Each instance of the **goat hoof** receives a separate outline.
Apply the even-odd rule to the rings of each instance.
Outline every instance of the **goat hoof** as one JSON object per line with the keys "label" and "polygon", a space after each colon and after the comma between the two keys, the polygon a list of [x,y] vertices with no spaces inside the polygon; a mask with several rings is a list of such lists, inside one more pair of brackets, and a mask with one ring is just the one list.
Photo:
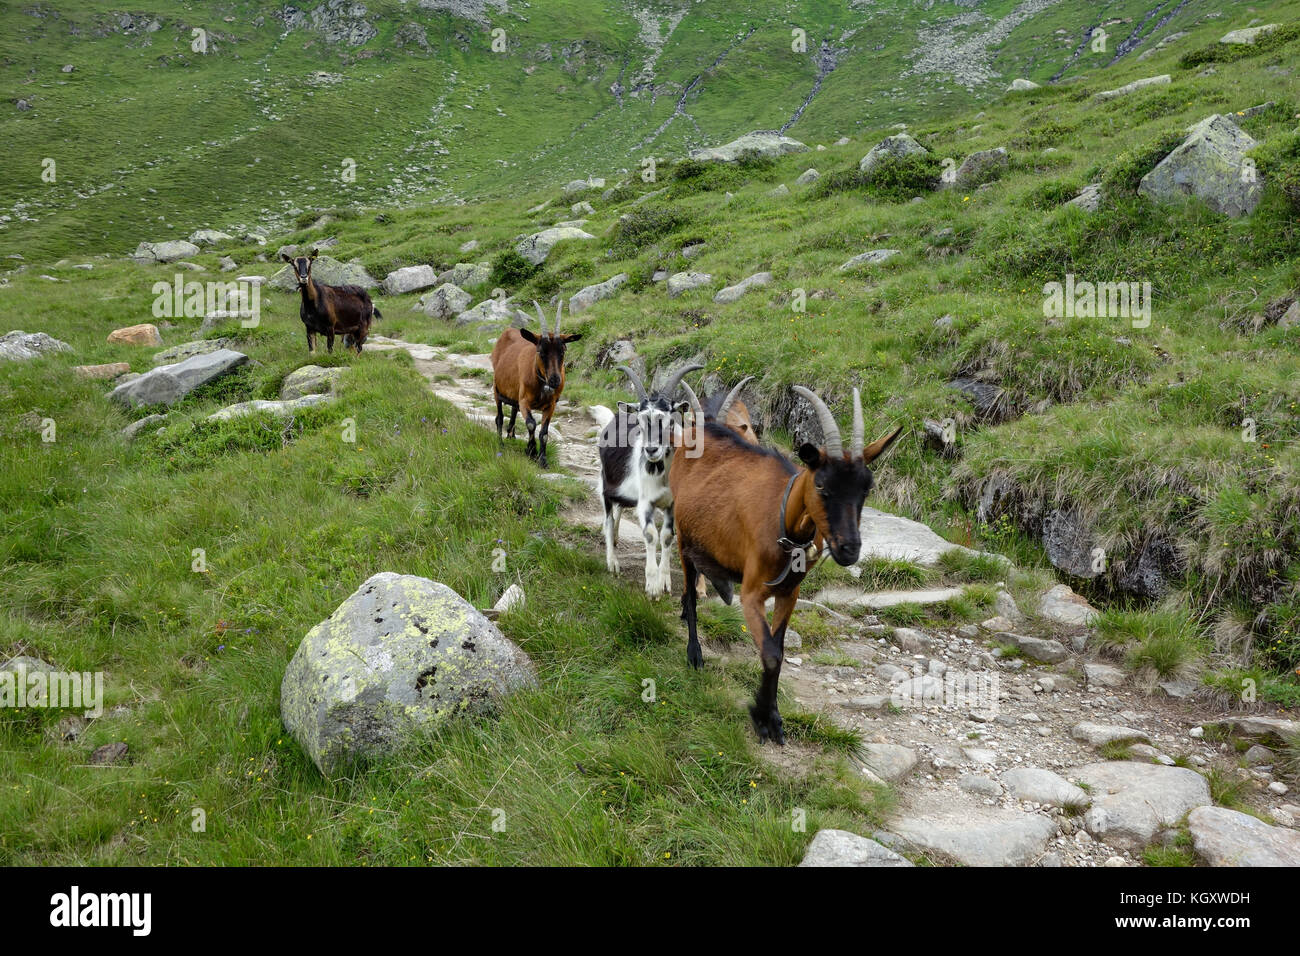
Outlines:
{"label": "goat hoof", "polygon": [[692,669],[697,670],[702,670],[704,666],[704,662],[701,649],[697,644],[689,644],[687,650],[688,662]]}
{"label": "goat hoof", "polygon": [[756,704],[750,706],[750,714],[753,725],[760,742],[772,741],[778,745],[784,746],[783,721],[775,707],[764,710]]}

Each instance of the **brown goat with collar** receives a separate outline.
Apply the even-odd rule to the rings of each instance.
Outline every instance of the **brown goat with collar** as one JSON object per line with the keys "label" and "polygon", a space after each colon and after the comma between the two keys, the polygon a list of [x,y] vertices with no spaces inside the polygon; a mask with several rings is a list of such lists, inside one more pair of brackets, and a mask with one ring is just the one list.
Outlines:
{"label": "brown goat with collar", "polygon": [[[560,334],[560,324],[563,302],[561,298],[553,332],[548,333],[540,305],[534,302],[542,325],[539,334],[527,329],[508,328],[501,334],[490,356],[494,374],[494,395],[497,411],[495,420],[498,436],[502,441],[503,406],[508,405],[512,411],[506,436],[513,438],[517,414],[522,410],[529,433],[526,451],[530,457],[536,457],[541,467],[548,467],[546,448],[550,422],[565,382],[564,362],[566,345],[581,338],[582,334]],[[537,411],[542,415],[539,434],[532,412]]]}
{"label": "brown goat with collar", "polygon": [[[683,445],[696,454],[677,453],[670,475],[683,575],[682,616],[688,627],[687,659],[694,669],[704,666],[696,625],[697,579],[703,574],[729,605],[735,582],[741,585],[741,603],[747,627],[761,657],[764,672],[750,714],[759,739],[785,743],[776,697],[786,628],[797,601],[800,586],[825,544],[836,562],[844,567],[857,562],[861,548],[859,525],[862,507],[874,481],[869,467],[902,433],[901,427],[864,447],[862,410],[858,390],[853,391],[854,417],[850,448],[845,452],[834,417],[816,394],[798,385],[793,389],[813,404],[823,429],[824,448],[807,442],[798,449],[799,468],[773,449],[756,446],[732,429],[707,419],[689,385],[683,383],[697,415],[693,433],[682,436]],[[765,601],[774,598],[771,627],[765,618]]]}

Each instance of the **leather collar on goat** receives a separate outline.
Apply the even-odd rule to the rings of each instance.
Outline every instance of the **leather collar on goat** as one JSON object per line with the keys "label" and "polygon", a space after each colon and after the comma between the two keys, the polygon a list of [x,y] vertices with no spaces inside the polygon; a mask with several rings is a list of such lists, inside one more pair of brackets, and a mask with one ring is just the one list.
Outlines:
{"label": "leather collar on goat", "polygon": [[812,536],[805,542],[797,542],[791,538],[787,523],[787,508],[789,497],[799,473],[797,471],[788,481],[782,499],[780,511],[780,525],[781,535],[778,539],[777,544],[787,555],[782,572],[773,580],[765,583],[770,587],[780,585],[790,573],[793,567],[795,551],[799,551],[804,558],[805,570],[807,569],[808,550],[817,537],[815,525]]}

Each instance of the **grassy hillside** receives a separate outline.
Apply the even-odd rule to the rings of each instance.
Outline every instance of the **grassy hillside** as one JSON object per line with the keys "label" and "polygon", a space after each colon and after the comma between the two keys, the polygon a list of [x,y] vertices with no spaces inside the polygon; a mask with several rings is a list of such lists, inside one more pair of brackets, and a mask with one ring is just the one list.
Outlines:
{"label": "grassy hillside", "polygon": [[[752,50],[774,51],[789,29],[765,20],[690,99],[696,125],[678,118],[652,146],[667,162],[653,184],[619,174],[673,109],[673,96],[615,105],[611,82],[640,49],[635,18],[573,3],[510,20],[533,48],[591,32],[591,62],[572,75],[554,60],[492,74],[484,33],[410,5],[373,4],[380,36],[353,49],[257,20],[251,5],[230,4],[232,42],[200,61],[184,54],[174,5],[142,3],[165,23],[153,36],[92,35],[93,5],[0,11],[5,77],[34,107],[2,121],[16,171],[59,156],[57,185],[7,178],[0,200],[12,214],[0,238],[19,254],[0,289],[11,327],[50,333],[76,351],[0,368],[0,614],[5,650],[107,674],[107,716],[79,729],[36,711],[0,713],[0,861],[7,863],[794,863],[820,826],[870,832],[889,808],[889,792],[867,785],[844,757],[853,737],[786,707],[787,732],[809,755],[807,773],[783,773],[757,753],[740,707],[759,670],[754,659],[688,672],[675,612],[605,573],[596,530],[567,528],[558,512],[575,487],[557,487],[429,392],[406,358],[379,352],[331,360],[351,367],[338,402],[284,423],[259,417],[214,425],[205,416],[234,400],[274,396],[284,375],[307,362],[295,298],[268,292],[261,329],[226,329],[257,364],[178,405],[165,431],[126,444],[117,432],[131,420],[71,366],[122,360],[144,371],[153,351],[104,343],[110,329],[152,320],[152,284],[176,271],[123,259],[138,240],[182,236],[197,227],[269,226],[270,245],[338,237],[337,257],[362,261],[377,277],[406,264],[452,265],[469,238],[512,296],[548,300],[625,271],[632,280],[577,319],[568,397],[578,402],[626,397],[622,378],[599,361],[609,343],[628,337],[651,366],[696,354],[725,382],[753,373],[769,438],[786,439],[789,384],[813,384],[840,411],[860,386],[872,432],[901,421],[911,428],[881,469],[872,503],[929,522],[952,540],[1010,554],[1041,581],[1052,571],[1038,540],[1045,511],[1076,509],[1108,550],[1111,572],[1091,582],[1069,579],[1107,609],[1102,636],[1113,654],[1166,677],[1191,674],[1231,695],[1252,675],[1266,705],[1300,700],[1299,332],[1259,318],[1300,287],[1297,175],[1296,33],[1246,50],[1221,47],[1217,37],[1255,17],[1296,24],[1300,2],[1244,10],[1191,2],[1162,31],[1188,33],[1151,56],[1026,93],[999,93],[1015,74],[1046,80],[1069,58],[1044,41],[1083,22],[1057,4],[1013,32],[994,58],[999,83],[889,101],[914,30],[947,7],[869,7],[854,49],[789,134],[828,149],[732,166],[680,162],[687,146],[721,141],[794,112],[815,72],[775,73]],[[278,682],[302,635],[380,569],[431,576],[482,607],[518,580],[530,601],[500,624],[539,663],[542,689],[514,699],[497,722],[455,724],[396,761],[326,782],[280,726]],[[1229,221],[1198,206],[1154,207],[1132,189],[1191,122],[1269,102],[1274,106],[1239,121],[1256,139],[1268,189],[1253,216]],[[899,120],[941,159],[1005,145],[1011,167],[985,189],[930,191],[907,181],[886,192],[853,176],[859,160]],[[1044,318],[1042,285],[1071,273],[1097,281],[1151,281],[1154,321]],[[656,73],[686,84],[743,31],[744,16],[694,4],[657,61]],[[414,295],[380,298],[382,334],[485,352],[493,337],[413,312]],[[519,236],[571,216],[574,200],[592,202],[591,241],[562,244],[538,270],[522,273],[510,253]],[[1157,534],[1177,557],[1162,598],[1138,599],[1121,586],[1123,567]],[[1004,389],[1009,419],[994,425],[946,382],[972,375]],[[406,19],[466,38],[466,48],[398,52],[391,41]],[[193,258],[215,278],[220,255],[268,276],[267,248],[238,241]],[[714,276],[708,287],[670,299],[652,273],[688,269],[682,248],[702,242],[689,267]],[[959,454],[952,460],[924,447],[921,421],[955,419]],[[763,269],[775,280],[731,305],[714,304],[712,292]],[[127,741],[133,762],[107,773],[84,764],[92,747]],[[1167,71],[1174,82],[1099,104],[1092,93]],[[1106,183],[1105,206],[1093,215],[1062,204],[1087,183]],[[873,247],[900,250],[887,264],[841,273],[842,262]],[[616,190],[562,198],[562,182],[591,172]],[[794,621],[810,649],[836,632],[824,619],[803,614]],[[1008,491],[981,521],[979,494],[992,478]],[[168,346],[198,336],[197,318],[162,329]],[[799,6],[818,25],[845,15],[839,4]],[[359,159],[355,190],[331,178],[345,156]],[[739,618],[712,609],[714,636],[737,635]],[[639,698],[645,676],[661,688],[654,708]],[[808,811],[807,833],[791,831],[792,808]],[[191,571],[191,549],[202,547],[210,573]],[[507,549],[508,573],[490,569],[495,546]],[[358,442],[339,439],[344,419],[357,419]],[[811,188],[793,183],[811,165],[823,175]],[[504,834],[489,829],[496,807],[512,822]],[[191,830],[193,808],[207,810],[207,832]],[[1140,3],[1104,8],[1140,21]],[[1257,422],[1257,441],[1241,441],[1243,418]],[[43,418],[56,422],[57,442],[41,441]],[[454,70],[456,94],[432,111]],[[349,78],[312,86],[315,69]],[[72,75],[52,68],[71,49]]]}
{"label": "grassy hillside", "polygon": [[[1044,81],[1068,65],[1068,79],[1124,67],[1159,40],[1154,37],[1114,63],[1115,44],[1147,21],[1149,0],[1078,4],[997,0],[979,6],[894,0],[858,5],[802,0],[785,4],[656,2],[640,7],[615,0],[561,0],[538,10],[483,4],[368,2],[361,16],[346,15],[358,4],[320,1],[299,19],[286,19],[286,6],[261,2],[142,0],[125,13],[76,0],[57,4],[13,4],[0,9],[0,78],[9,104],[0,114],[8,174],[0,185],[0,240],[31,258],[55,259],[70,252],[129,251],[137,242],[204,228],[275,230],[310,205],[399,204],[496,195],[637,165],[644,156],[676,157],[693,147],[718,144],[754,128],[782,128],[813,97],[788,132],[811,141],[833,139],[994,100],[1017,75]],[[1161,37],[1224,19],[1222,1],[1192,0],[1173,9]],[[1106,23],[1113,36],[1105,52],[1071,56],[1091,27]],[[195,28],[206,30],[206,53],[193,50]],[[493,29],[505,30],[505,51],[493,52]],[[805,31],[804,51],[792,51],[794,29]],[[41,178],[49,159],[56,161],[54,183]],[[355,161],[355,180],[343,179],[344,161]],[[480,10],[476,19],[447,13],[447,9]],[[1041,12],[1022,20],[1021,6]]]}

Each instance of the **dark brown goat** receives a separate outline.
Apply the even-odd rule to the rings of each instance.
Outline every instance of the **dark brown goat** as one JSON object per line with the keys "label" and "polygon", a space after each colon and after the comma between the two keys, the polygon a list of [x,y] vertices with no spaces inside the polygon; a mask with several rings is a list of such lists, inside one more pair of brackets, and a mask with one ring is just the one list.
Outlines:
{"label": "dark brown goat", "polygon": [[[800,586],[825,544],[837,563],[846,567],[857,561],[861,548],[859,525],[863,503],[874,482],[869,466],[903,432],[901,427],[864,447],[862,411],[858,392],[855,388],[853,430],[848,452],[843,449],[839,429],[826,405],[810,390],[796,386],[795,391],[811,402],[823,427],[824,448],[805,442],[797,452],[803,467],[797,467],[775,450],[754,445],[729,428],[708,420],[688,384],[682,383],[696,412],[696,423],[682,439],[684,447],[695,449],[696,455],[676,453],[670,475],[683,573],[682,617],[688,625],[688,661],[695,669],[704,666],[696,626],[697,579],[702,573],[729,604],[735,582],[741,585],[741,604],[748,629],[761,657],[764,672],[750,714],[759,739],[785,743],[776,698],[787,624],[797,602]],[[775,599],[771,627],[763,615],[767,598]]]}
{"label": "dark brown goat", "polygon": [[[526,451],[530,457],[536,457],[541,467],[548,467],[546,448],[550,421],[565,383],[564,357],[567,344],[581,338],[583,334],[560,334],[560,325],[563,302],[561,298],[556,317],[554,331],[548,334],[541,306],[534,302],[542,326],[538,334],[526,329],[508,328],[501,334],[490,356],[494,374],[494,394],[497,410],[495,422],[500,439],[504,419],[503,406],[507,405],[512,409],[507,435],[513,439],[517,415],[522,411],[529,433]],[[541,414],[540,433],[533,417],[533,410]]]}
{"label": "dark brown goat", "polygon": [[300,317],[305,325],[309,353],[314,353],[317,333],[326,336],[328,352],[332,352],[335,335],[344,335],[344,347],[354,347],[360,355],[372,322],[382,317],[366,290],[358,286],[348,284],[336,286],[327,285],[311,277],[312,267],[319,251],[314,249],[309,256],[291,257],[282,253],[282,257],[292,268],[301,294]]}
{"label": "dark brown goat", "polygon": [[739,397],[740,391],[754,376],[748,376],[743,379],[727,393],[717,392],[705,398],[702,403],[705,420],[718,422],[737,432],[741,437],[752,443],[757,444],[758,440],[747,406]]}

